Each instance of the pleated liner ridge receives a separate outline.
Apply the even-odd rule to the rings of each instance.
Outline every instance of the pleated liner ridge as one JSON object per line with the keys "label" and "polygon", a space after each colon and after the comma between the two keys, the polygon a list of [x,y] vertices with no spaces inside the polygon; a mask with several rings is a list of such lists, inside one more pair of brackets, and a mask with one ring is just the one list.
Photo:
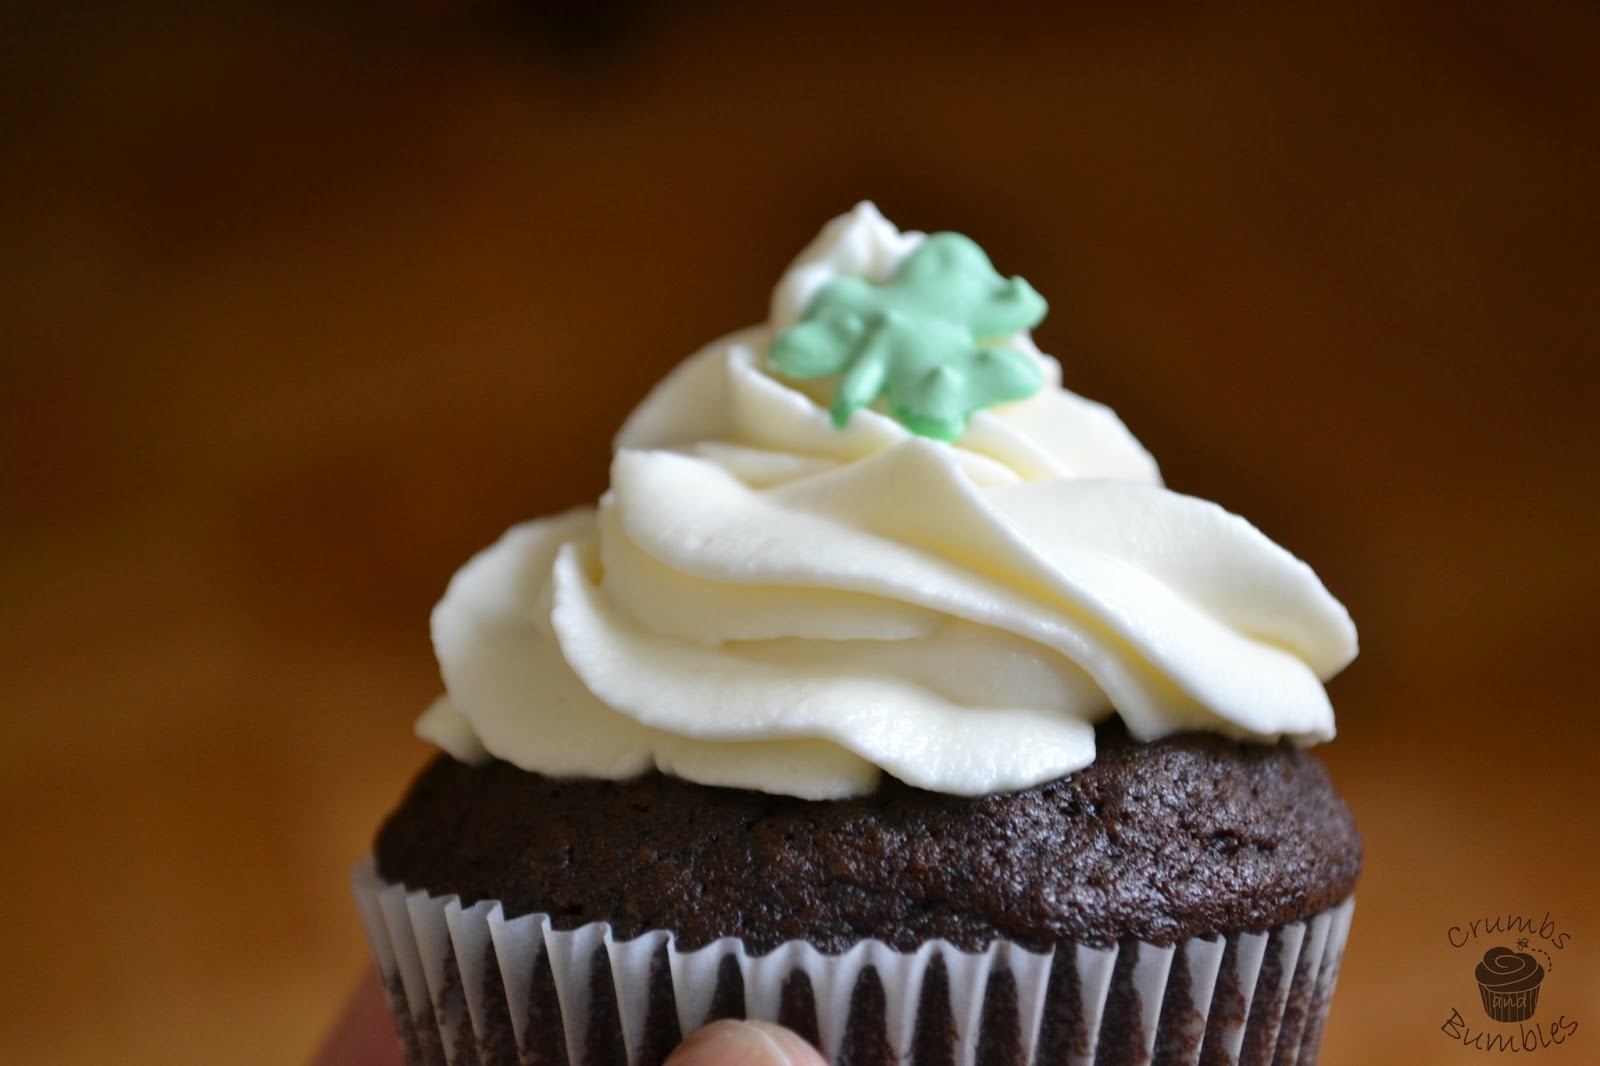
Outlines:
{"label": "pleated liner ridge", "polygon": [[1002,941],[974,954],[934,940],[907,954],[868,940],[839,955],[826,955],[798,940],[755,956],[737,938],[719,940],[693,951],[679,951],[665,930],[618,941],[604,922],[558,931],[542,913],[508,919],[492,900],[463,908],[456,896],[437,897],[380,880],[368,859],[351,875],[356,899],[409,1064],[424,1066],[657,1066],[685,1035],[714,1018],[739,1017],[777,1021],[800,1032],[838,1066],[1123,1066],[1129,1064],[1168,1066],[1310,1066],[1315,1062],[1353,910],[1352,899],[1310,918],[1263,932],[1194,939],[1165,947],[1130,939],[1105,949],[1066,942],[1044,955]]}

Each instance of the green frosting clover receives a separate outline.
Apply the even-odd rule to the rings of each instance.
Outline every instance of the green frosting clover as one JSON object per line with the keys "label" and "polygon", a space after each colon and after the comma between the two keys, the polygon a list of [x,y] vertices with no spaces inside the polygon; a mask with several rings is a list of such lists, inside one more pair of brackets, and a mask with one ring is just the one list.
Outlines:
{"label": "green frosting clover", "polygon": [[769,355],[779,372],[799,380],[839,375],[830,413],[835,426],[842,428],[854,412],[886,394],[889,412],[913,433],[949,442],[961,436],[972,413],[997,404],[1028,398],[1043,386],[1043,375],[1035,359],[994,341],[1038,324],[1047,310],[1045,300],[1021,278],[1002,279],[978,244],[957,233],[937,233],[926,238],[889,281],[878,283],[848,274],[829,281],[810,301],[799,323],[777,335]]}

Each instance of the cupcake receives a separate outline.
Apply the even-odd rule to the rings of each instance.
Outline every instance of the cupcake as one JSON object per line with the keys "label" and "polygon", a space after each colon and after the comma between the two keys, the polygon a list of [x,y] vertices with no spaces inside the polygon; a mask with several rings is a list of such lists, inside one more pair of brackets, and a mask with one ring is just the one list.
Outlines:
{"label": "cupcake", "polygon": [[1485,1012],[1497,1022],[1521,1022],[1531,1017],[1536,1009],[1540,987],[1546,971],[1531,954],[1499,946],[1488,949],[1475,971]]}
{"label": "cupcake", "polygon": [[1062,388],[1060,367],[1030,340],[1045,302],[961,235],[900,232],[865,203],[828,225],[779,280],[767,322],[717,341],[675,369],[625,422],[600,504],[515,527],[456,574],[431,621],[446,692],[418,721],[418,733],[442,749],[379,831],[372,858],[355,872],[356,897],[412,1063],[658,1063],[688,1031],[721,1016],[787,1023],[838,1063],[1314,1062],[1344,942],[1362,850],[1348,810],[1306,748],[1335,732],[1324,683],[1356,654],[1350,617],[1305,565],[1234,514],[1162,487],[1155,463],[1111,411]]}

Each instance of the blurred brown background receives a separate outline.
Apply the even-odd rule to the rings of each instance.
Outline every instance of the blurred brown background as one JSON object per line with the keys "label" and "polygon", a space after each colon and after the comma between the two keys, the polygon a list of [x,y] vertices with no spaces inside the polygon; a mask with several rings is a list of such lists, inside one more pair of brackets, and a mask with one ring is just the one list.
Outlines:
{"label": "blurred brown background", "polygon": [[408,730],[437,687],[425,616],[455,566],[512,522],[595,497],[604,486],[609,436],[652,381],[703,342],[763,316],[769,285],[824,220],[869,196],[904,227],[965,230],[1052,300],[1039,340],[1065,362],[1069,386],[1113,405],[1158,457],[1173,488],[1221,500],[1312,563],[1358,619],[1365,652],[1332,689],[1343,735],[1323,751],[1369,839],[1368,866],[1325,1062],[1484,1062],[1438,1031],[1452,1007],[1477,1011],[1469,954],[1449,947],[1446,929],[1489,914],[1548,912],[1573,937],[1546,981],[1540,1012],[1581,1026],[1550,1061],[1600,1060],[1597,629],[1596,355],[1600,293],[1600,16],[1593,7],[1406,3],[1322,13],[1159,5],[1067,11],[811,4],[796,16],[737,5],[621,3],[479,8],[47,5],[33,1],[0,14],[0,660],[0,884],[0,1059],[8,1063],[292,1063],[304,1057],[364,962],[344,874],[426,750]]}

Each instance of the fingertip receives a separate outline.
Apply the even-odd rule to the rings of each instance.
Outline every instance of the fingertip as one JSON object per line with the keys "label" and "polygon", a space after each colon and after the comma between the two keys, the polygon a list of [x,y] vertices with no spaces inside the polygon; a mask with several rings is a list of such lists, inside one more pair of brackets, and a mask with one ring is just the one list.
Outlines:
{"label": "fingertip", "polygon": [[375,970],[369,970],[364,976],[313,1060],[312,1066],[403,1066],[403,1057],[382,985]]}
{"label": "fingertip", "polygon": [[819,1050],[794,1031],[783,1026],[763,1021],[750,1021],[745,1023],[759,1030],[777,1045],[783,1053],[789,1066],[828,1066]]}
{"label": "fingertip", "polygon": [[826,1066],[818,1051],[792,1031],[772,1023],[725,1019],[711,1023],[691,1035],[667,1058],[665,1066]]}

